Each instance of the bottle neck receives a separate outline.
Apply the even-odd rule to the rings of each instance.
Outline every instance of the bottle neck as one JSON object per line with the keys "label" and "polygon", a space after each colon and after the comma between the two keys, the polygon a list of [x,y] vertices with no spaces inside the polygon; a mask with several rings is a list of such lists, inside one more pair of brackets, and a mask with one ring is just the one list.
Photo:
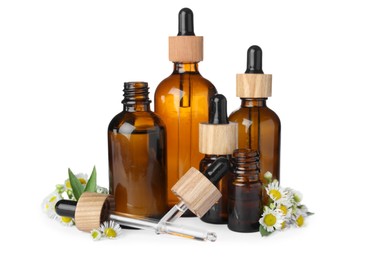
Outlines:
{"label": "bottle neck", "polygon": [[126,82],[124,88],[124,95],[123,93],[124,98],[122,101],[124,111],[133,112],[146,111],[150,111],[150,104],[151,102],[148,96],[149,92],[148,84],[145,82]]}
{"label": "bottle neck", "polygon": [[266,102],[267,98],[241,98],[241,107],[266,107]]}
{"label": "bottle neck", "polygon": [[259,170],[260,172],[259,165],[259,155],[258,151],[250,149],[236,149],[233,153],[233,157],[232,161],[234,169],[234,173],[238,175],[254,176],[253,180],[257,180],[255,179],[258,178]]}
{"label": "bottle neck", "polygon": [[198,64],[197,62],[192,63],[174,62],[174,73],[178,74],[187,73],[199,73],[198,68]]}

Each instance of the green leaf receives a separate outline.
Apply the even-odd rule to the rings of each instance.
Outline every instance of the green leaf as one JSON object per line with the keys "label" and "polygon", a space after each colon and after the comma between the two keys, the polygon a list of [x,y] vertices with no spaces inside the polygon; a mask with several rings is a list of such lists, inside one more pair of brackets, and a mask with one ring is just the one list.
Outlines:
{"label": "green leaf", "polygon": [[306,213],[308,217],[309,216],[316,214],[315,213],[309,212]]}
{"label": "green leaf", "polygon": [[68,168],[68,172],[70,184],[72,188],[73,194],[76,200],[78,200],[83,192],[84,190],[84,188],[77,177],[76,177],[70,169],[71,168]]}
{"label": "green leaf", "polygon": [[84,191],[95,192],[97,191],[97,185],[96,170],[95,165],[93,169],[93,170],[89,179],[84,190]]}
{"label": "green leaf", "polygon": [[267,231],[260,223],[260,230],[259,228],[260,232],[260,233],[262,237],[270,235],[272,232]]}

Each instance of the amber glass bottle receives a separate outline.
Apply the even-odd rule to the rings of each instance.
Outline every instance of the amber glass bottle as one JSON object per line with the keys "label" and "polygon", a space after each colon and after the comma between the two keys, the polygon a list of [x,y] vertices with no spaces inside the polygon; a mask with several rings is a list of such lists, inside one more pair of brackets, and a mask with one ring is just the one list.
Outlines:
{"label": "amber glass bottle", "polygon": [[167,142],[168,152],[167,156],[168,174],[168,184],[167,189],[169,206],[173,207],[179,200],[171,191],[172,187],[186,171],[192,167],[198,168],[199,162],[203,157],[199,150],[199,123],[208,121],[208,115],[209,99],[216,93],[216,89],[211,82],[201,76],[198,70],[198,62],[203,59],[203,37],[194,36],[193,25],[193,15],[191,9],[185,8],[179,12],[179,31],[178,36],[170,37],[169,42],[169,58],[174,64],[174,69],[172,74],[161,82],[158,86],[155,93],[155,111],[165,122],[167,129]]}
{"label": "amber glass bottle", "polygon": [[[225,97],[221,94],[216,94],[211,99],[209,113],[209,123],[201,123],[199,126],[199,148],[200,152],[205,154],[205,156],[200,162],[199,171],[203,173],[207,170],[209,166],[219,158],[223,157],[230,160],[232,152],[237,148],[237,123],[229,123],[227,116],[227,102]],[[227,193],[228,176],[231,172],[231,168],[222,179],[218,182],[217,186],[222,194],[221,199],[201,218],[204,222],[216,224],[226,224],[228,220],[227,208],[228,192]]]}
{"label": "amber glass bottle", "polygon": [[228,184],[228,228],[233,231],[242,232],[259,232],[259,221],[261,214],[261,184],[259,178],[259,170],[258,166],[259,156],[258,151],[249,149],[236,149],[233,154],[232,162],[233,164],[233,172],[230,176]]}
{"label": "amber glass bottle", "polygon": [[262,50],[257,46],[252,46],[248,49],[247,66],[246,74],[237,74],[237,96],[241,98],[241,108],[230,115],[228,120],[238,123],[238,147],[258,150],[260,154],[260,179],[264,183],[264,174],[268,171],[272,173],[274,178],[280,181],[280,148],[281,126],[279,118],[275,112],[268,108],[266,104],[267,98],[271,96],[271,91],[272,75],[268,74],[263,74],[262,67]]}
{"label": "amber glass bottle", "polygon": [[123,111],[114,117],[110,123],[108,129],[109,173],[110,193],[115,197],[116,211],[119,212],[154,218],[161,218],[168,210],[166,191],[167,184],[166,163],[166,130],[163,121],[155,114],[150,109],[150,101],[148,97],[148,84],[145,82],[129,82],[124,84],[124,90]]}

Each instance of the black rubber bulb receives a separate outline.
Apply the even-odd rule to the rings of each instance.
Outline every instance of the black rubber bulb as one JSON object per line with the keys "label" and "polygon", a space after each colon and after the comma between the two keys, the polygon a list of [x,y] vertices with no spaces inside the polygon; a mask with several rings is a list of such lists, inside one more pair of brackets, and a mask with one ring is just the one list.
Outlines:
{"label": "black rubber bulb", "polygon": [[227,101],[224,95],[220,94],[216,94],[210,98],[209,119],[209,123],[212,124],[229,124],[227,113]]}
{"label": "black rubber bulb", "polygon": [[222,178],[227,173],[230,168],[230,163],[228,159],[226,158],[220,157],[211,164],[204,173],[205,177],[217,187],[218,183]]}
{"label": "black rubber bulb", "polygon": [[178,15],[178,20],[179,18],[178,25],[178,36],[193,36],[195,35],[194,30],[194,24],[193,13],[191,9],[187,8],[182,8],[184,9],[181,9]]}
{"label": "black rubber bulb", "polygon": [[262,51],[260,47],[256,45],[250,46],[247,52],[247,68],[245,72],[245,73],[250,74],[264,74],[264,73],[262,69]]}
{"label": "black rubber bulb", "polygon": [[61,200],[57,202],[55,206],[55,210],[56,212],[59,216],[68,217],[74,218],[77,204],[77,201],[67,200]]}

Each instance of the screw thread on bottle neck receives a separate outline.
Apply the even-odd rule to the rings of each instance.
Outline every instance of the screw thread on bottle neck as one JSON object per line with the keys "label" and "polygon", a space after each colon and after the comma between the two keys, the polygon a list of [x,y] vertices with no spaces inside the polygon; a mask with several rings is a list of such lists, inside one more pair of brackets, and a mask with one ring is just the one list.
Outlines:
{"label": "screw thread on bottle neck", "polygon": [[123,98],[122,103],[126,109],[127,108],[128,108],[140,105],[148,107],[151,102],[148,95],[149,95],[149,90],[148,83],[146,82],[125,82],[123,91],[124,100]]}
{"label": "screw thread on bottle neck", "polygon": [[232,161],[234,168],[234,173],[237,174],[258,174],[260,170],[259,167],[259,154],[257,150],[247,149],[236,149],[235,151],[234,149]]}

